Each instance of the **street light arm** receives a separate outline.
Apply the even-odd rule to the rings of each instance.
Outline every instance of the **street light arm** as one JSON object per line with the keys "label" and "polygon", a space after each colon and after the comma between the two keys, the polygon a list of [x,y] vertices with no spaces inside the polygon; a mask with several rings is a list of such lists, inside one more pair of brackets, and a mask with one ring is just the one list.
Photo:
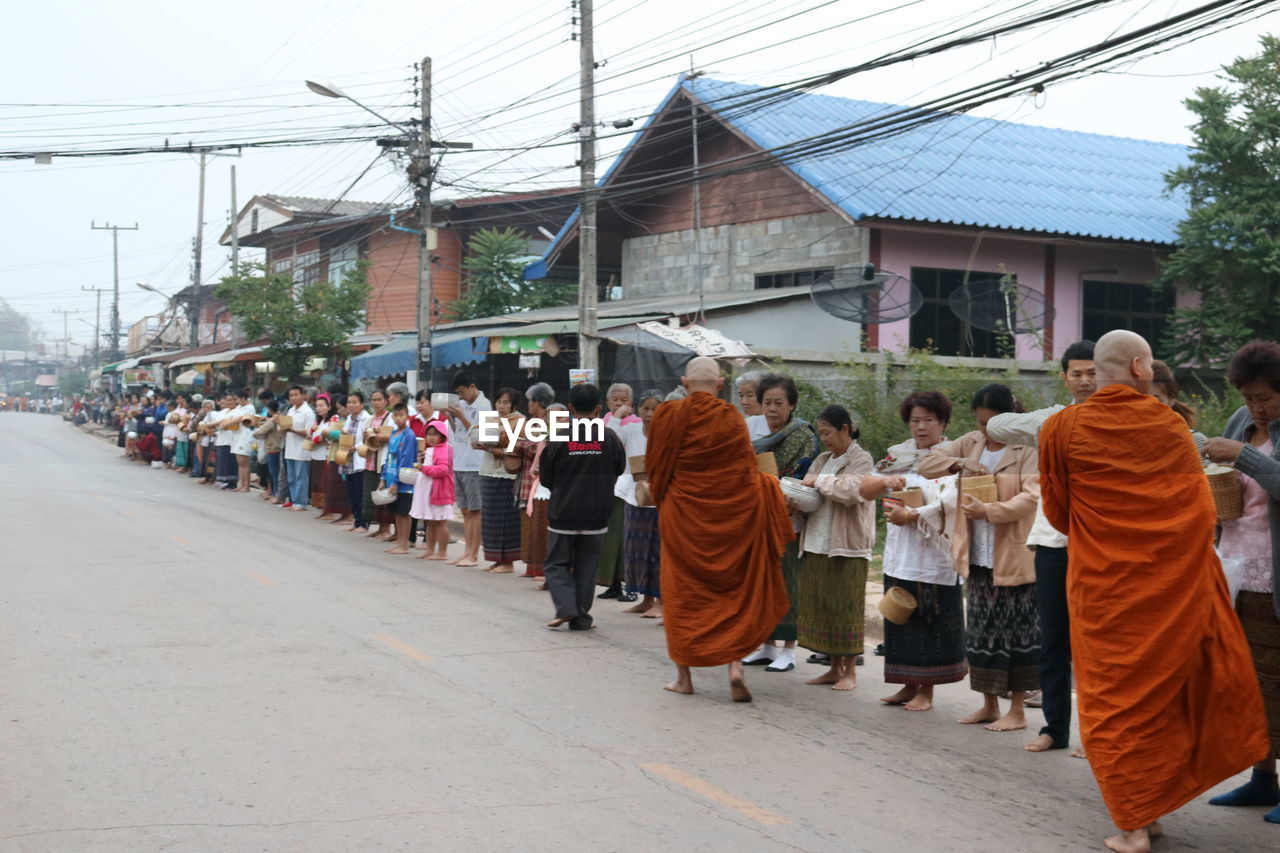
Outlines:
{"label": "street light arm", "polygon": [[347,100],[374,116],[384,123],[400,131],[406,135],[412,137],[416,136],[416,132],[408,129],[404,126],[389,119],[336,87],[328,86],[311,81],[305,81],[306,85],[311,91],[324,97]]}

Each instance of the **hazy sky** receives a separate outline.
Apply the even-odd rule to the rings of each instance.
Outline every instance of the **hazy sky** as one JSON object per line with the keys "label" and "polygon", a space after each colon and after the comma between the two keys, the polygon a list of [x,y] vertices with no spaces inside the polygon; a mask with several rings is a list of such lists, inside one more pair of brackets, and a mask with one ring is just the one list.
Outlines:
{"label": "hazy sky", "polygon": [[[413,62],[431,54],[435,72],[433,119],[439,136],[489,149],[566,142],[577,115],[578,52],[569,0],[436,3],[404,0],[224,1],[215,5],[137,0],[127,4],[51,1],[8,5],[0,53],[0,151],[57,150],[313,136],[371,120],[351,103],[322,99],[303,88],[305,78],[332,82],[397,121],[412,116]],[[715,78],[757,84],[780,83],[854,64],[915,40],[1018,7],[1048,8],[1055,0],[698,0],[596,0],[599,120],[645,117],[690,65]],[[190,154],[153,154],[110,158],[0,161],[7,226],[0,233],[0,295],[57,339],[63,322],[53,309],[78,309],[69,326],[73,341],[91,340],[95,297],[79,287],[111,285],[111,234],[90,229],[91,220],[140,226],[120,235],[122,325],[163,308],[163,300],[136,287],[140,281],[172,294],[189,282],[190,249],[196,226],[197,164]],[[993,105],[983,115],[1040,125],[1186,143],[1190,118],[1181,102],[1236,56],[1255,53],[1260,34],[1275,30],[1280,14],[1275,13],[1123,69]],[[1123,31],[1198,6],[1203,0],[1119,0],[1085,16],[916,63],[849,78],[823,92],[867,100],[907,104],[1026,68]],[[409,194],[397,165],[366,142],[246,153],[240,159],[212,158],[207,173],[204,271],[207,282],[226,269],[228,251],[215,242],[229,219],[229,164],[237,164],[240,206],[256,192],[334,198],[365,172],[347,198],[366,201],[404,200]],[[523,154],[501,151],[450,154],[445,160],[439,197],[575,184],[574,147],[561,145]]]}

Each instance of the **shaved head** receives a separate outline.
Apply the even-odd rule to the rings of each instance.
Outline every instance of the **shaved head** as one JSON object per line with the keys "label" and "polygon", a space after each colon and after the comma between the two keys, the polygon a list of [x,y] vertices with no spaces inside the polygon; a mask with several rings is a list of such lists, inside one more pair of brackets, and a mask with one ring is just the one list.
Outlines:
{"label": "shaved head", "polygon": [[1097,371],[1097,383],[1099,388],[1115,384],[1127,385],[1144,394],[1149,393],[1153,372],[1152,364],[1153,354],[1149,344],[1142,336],[1127,330],[1115,330],[1102,336],[1096,344],[1094,358]]}

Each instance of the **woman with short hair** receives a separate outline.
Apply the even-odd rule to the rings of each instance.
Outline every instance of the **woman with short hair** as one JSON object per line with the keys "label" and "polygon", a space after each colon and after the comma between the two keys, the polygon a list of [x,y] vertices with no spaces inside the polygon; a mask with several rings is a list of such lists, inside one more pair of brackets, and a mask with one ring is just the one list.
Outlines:
{"label": "woman with short hair", "polygon": [[934,391],[914,392],[903,401],[898,412],[912,435],[907,441],[891,446],[877,467],[882,476],[864,481],[863,496],[884,497],[894,488],[919,490],[919,507],[900,502],[884,504],[887,527],[883,561],[886,588],[901,587],[916,600],[917,606],[903,625],[884,621],[885,683],[904,685],[897,693],[881,699],[882,703],[915,712],[931,710],[935,685],[961,682],[968,673],[964,634],[964,603],[960,579],[954,570],[946,542],[941,505],[941,493],[953,477],[926,478],[918,472],[920,461],[942,441],[952,413],[952,404],[944,394]]}
{"label": "woman with short hair", "polygon": [[[544,568],[548,551],[548,528],[547,515],[549,491],[541,485],[539,477],[539,461],[547,443],[546,437],[536,442],[526,436],[517,443],[514,458],[508,454],[508,470],[517,470],[519,475],[515,484],[517,509],[520,519],[520,558],[526,565],[525,577],[538,581],[544,577]],[[549,423],[549,412],[555,401],[555,392],[548,383],[538,382],[528,388],[525,393],[529,416]]]}
{"label": "woman with short hair", "polygon": [[1252,777],[1244,786],[1210,800],[1211,804],[1229,806],[1273,806],[1264,819],[1280,824],[1280,783],[1277,779],[1276,759],[1280,757],[1280,527],[1280,343],[1254,340],[1240,349],[1228,364],[1227,377],[1246,402],[1229,420],[1222,437],[1208,441],[1204,453],[1214,462],[1232,464],[1240,474],[1244,506],[1243,516],[1233,521],[1223,521],[1219,549],[1224,559],[1242,561],[1242,578],[1234,605],[1249,644],[1261,689],[1272,755],[1254,765]]}
{"label": "woman with short hair", "polygon": [[657,508],[650,502],[641,506],[637,493],[637,482],[630,469],[630,460],[646,457],[648,437],[653,415],[662,401],[660,391],[648,389],[639,395],[639,422],[626,425],[616,432],[623,443],[629,461],[628,467],[616,481],[615,496],[624,500],[624,531],[623,558],[626,590],[642,599],[624,612],[637,613],[646,618],[662,619],[660,583],[660,542]]}

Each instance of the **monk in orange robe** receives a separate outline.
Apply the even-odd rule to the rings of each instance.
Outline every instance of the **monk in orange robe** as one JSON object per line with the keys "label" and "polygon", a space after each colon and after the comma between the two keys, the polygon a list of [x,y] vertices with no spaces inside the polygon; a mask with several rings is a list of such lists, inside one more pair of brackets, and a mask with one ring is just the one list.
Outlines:
{"label": "monk in orange robe", "polygon": [[731,405],[715,396],[724,383],[714,358],[698,357],[690,360],[682,381],[690,396],[663,404],[653,413],[645,468],[659,517],[664,621],[669,654],[678,667],[678,678],[665,689],[678,693],[693,694],[690,667],[728,665],[732,700],[750,702],[740,659],[765,642],[790,605],[779,561],[786,544],[794,535],[777,479],[759,471],[744,419]]}
{"label": "monk in orange robe", "polygon": [[1152,353],[1146,341],[1130,331],[1114,331],[1102,337],[1094,350],[1099,390],[1087,402],[1066,408],[1047,421],[1040,436],[1041,495],[1047,520],[1070,539],[1067,590],[1082,739],[1104,800],[1121,833],[1105,840],[1108,848],[1123,853],[1149,853],[1151,837],[1162,833],[1158,820],[1218,783],[1270,754],[1260,694],[1244,634],[1233,611],[1223,573],[1213,547],[1216,514],[1207,481],[1185,421],[1149,394]]}

